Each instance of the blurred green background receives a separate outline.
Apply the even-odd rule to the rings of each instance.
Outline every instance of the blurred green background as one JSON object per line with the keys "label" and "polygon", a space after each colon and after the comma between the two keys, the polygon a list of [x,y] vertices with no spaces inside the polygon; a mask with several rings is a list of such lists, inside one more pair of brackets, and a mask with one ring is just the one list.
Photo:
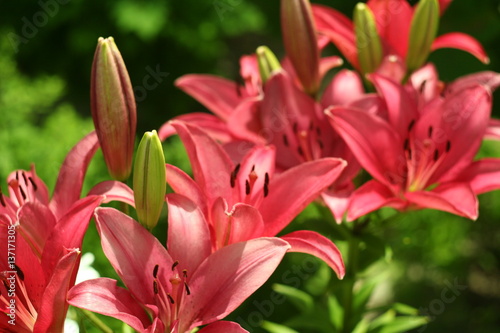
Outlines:
{"label": "blurred green background", "polygon": [[[41,178],[52,188],[60,165],[67,151],[82,137],[92,129],[89,106],[89,82],[92,59],[98,37],[113,36],[124,58],[137,96],[138,112],[138,133],[157,128],[177,114],[203,110],[198,103],[173,86],[175,79],[187,73],[211,73],[234,79],[238,76],[240,55],[252,53],[258,45],[268,45],[279,55],[283,55],[279,17],[279,1],[258,0],[108,1],[60,0],[20,1],[0,0],[0,186],[5,189],[7,175],[16,168],[28,169],[33,162]],[[447,281],[457,280],[468,287],[425,328],[425,332],[498,332],[500,325],[500,259],[499,192],[481,195],[481,214],[478,221],[473,222],[442,213],[426,211],[411,214],[382,228],[373,228],[373,234],[389,241],[392,248],[391,277],[382,293],[390,299],[403,302],[417,308],[428,308],[433,301],[440,298]],[[476,37],[484,46],[492,61],[487,67],[468,54],[457,50],[440,50],[431,55],[430,60],[436,64],[443,80],[449,81],[461,75],[483,70],[500,71],[500,4],[498,0],[455,0],[442,18],[440,32],[461,31]],[[255,302],[270,296],[270,282],[232,316],[253,332],[261,332],[260,328],[248,321],[248,314],[256,311]],[[85,189],[108,177],[99,155],[90,169]],[[263,319],[282,323],[294,316],[293,308],[285,302]],[[178,142],[165,145],[167,159],[185,165]],[[327,4],[351,16],[355,1],[312,1]],[[304,212],[302,219],[303,227],[321,230],[322,219]],[[279,277],[298,257],[290,255],[273,278],[274,282],[285,283]],[[99,241],[95,231],[91,228],[85,250],[93,251]],[[500,157],[499,144],[486,144],[483,154]],[[156,71],[155,88],[147,90],[143,80]],[[101,262],[96,265],[103,275],[112,276],[114,272]],[[500,116],[500,94],[495,95],[494,114]],[[302,328],[300,332],[316,332],[313,328]]]}

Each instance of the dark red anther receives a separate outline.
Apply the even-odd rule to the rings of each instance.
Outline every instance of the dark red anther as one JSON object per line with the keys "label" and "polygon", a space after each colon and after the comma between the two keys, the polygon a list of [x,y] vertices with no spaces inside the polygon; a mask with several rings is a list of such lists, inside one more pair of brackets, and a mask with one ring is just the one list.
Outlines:
{"label": "dark red anther", "polygon": [[28,179],[32,186],[35,192],[36,190],[37,192],[37,186],[35,182],[32,177],[28,177]]}
{"label": "dark red anther", "polygon": [[186,294],[188,295],[192,294],[191,293],[190,289],[187,283],[185,281],[184,284],[186,290]]}
{"label": "dark red anther", "polygon": [[298,153],[300,156],[304,156],[304,151],[303,153],[302,147],[299,146],[297,149]]}
{"label": "dark red anther", "polygon": [[230,183],[232,188],[234,188],[236,183],[236,178],[240,168],[240,164],[237,164],[235,168],[232,172],[230,178]]}
{"label": "dark red anther", "polygon": [[187,279],[187,270],[185,269],[181,272],[183,273],[183,277]]}
{"label": "dark red anther", "polygon": [[179,261],[176,260],[173,264],[171,270],[172,268],[172,272],[175,268],[179,263]]}
{"label": "dark red anther", "polygon": [[428,131],[428,137],[431,138],[432,136],[433,131],[433,127],[431,126],[429,126]]}
{"label": "dark red anther", "polygon": [[0,191],[0,203],[3,207],[7,207],[6,203],[5,202],[3,193],[1,192],[1,188]]}
{"label": "dark red anther", "polygon": [[407,137],[404,142],[404,146],[403,148],[405,151],[408,150],[409,146],[409,140]]}
{"label": "dark red anther", "polygon": [[24,276],[25,278],[23,271],[15,264],[14,263],[15,269],[16,270],[18,277],[22,280],[20,281],[24,281]]}
{"label": "dark red anther", "polygon": [[27,178],[25,174],[25,172],[22,172],[21,174],[26,185],[27,183],[28,185],[28,181]]}
{"label": "dark red anther", "polygon": [[168,293],[166,294],[171,304],[175,304],[175,302],[172,296]]}
{"label": "dark red anther", "polygon": [[159,266],[160,265],[156,264],[153,270],[153,277],[156,278],[157,278],[157,277]]}
{"label": "dark red anther", "polygon": [[288,139],[286,135],[287,134],[283,134],[283,142],[286,147],[290,146],[289,145]]}
{"label": "dark red anther", "polygon": [[320,127],[316,127],[316,133],[319,137],[321,135],[321,131]]}
{"label": "dark red anther", "polygon": [[293,125],[293,130],[294,134],[297,134],[298,130],[298,124],[296,121]]}
{"label": "dark red anther", "polygon": [[449,152],[451,148],[451,142],[448,140],[446,144],[446,152]]}
{"label": "dark red anther", "polygon": [[158,288],[158,284],[156,280],[154,280],[153,283],[153,290],[155,295],[157,295],[159,292]]}
{"label": "dark red anther", "polygon": [[264,188],[263,186],[264,197],[268,197],[267,196],[269,192],[269,176],[267,172],[265,173]]}
{"label": "dark red anther", "polygon": [[251,191],[251,189],[250,184],[248,180],[246,180],[245,183],[245,191],[246,195],[249,195]]}
{"label": "dark red anther", "polygon": [[19,190],[24,201],[25,199],[26,201],[27,196],[22,187],[20,186],[19,185]]}
{"label": "dark red anther", "polygon": [[411,120],[411,121],[408,127],[408,132],[410,132],[413,127],[415,123],[415,119]]}
{"label": "dark red anther", "polygon": [[434,154],[434,158],[433,156],[434,161],[438,161],[437,160],[439,156],[439,153],[437,149],[435,149]]}
{"label": "dark red anther", "polygon": [[427,82],[427,80],[424,80],[420,86],[419,88],[419,92],[422,93],[423,93],[424,90]]}
{"label": "dark red anther", "polygon": [[322,141],[318,139],[317,142],[321,150],[322,149],[324,148],[324,145]]}

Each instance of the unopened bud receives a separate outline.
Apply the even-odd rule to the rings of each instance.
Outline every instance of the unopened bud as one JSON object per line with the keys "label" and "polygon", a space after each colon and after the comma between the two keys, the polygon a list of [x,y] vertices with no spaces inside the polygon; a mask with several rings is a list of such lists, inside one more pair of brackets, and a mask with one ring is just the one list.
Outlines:
{"label": "unopened bud", "polygon": [[260,74],[262,82],[265,83],[270,76],[271,76],[274,71],[281,69],[281,66],[279,61],[271,50],[266,46],[261,46],[257,48],[256,52],[259,69]]}
{"label": "unopened bud", "polygon": [[138,147],[135,160],[134,166],[133,185],[135,204],[139,222],[151,231],[156,225],[160,216],[165,200],[166,183],[165,162],[162,145],[156,131],[146,132],[143,137]]}
{"label": "unopened bud", "polygon": [[422,0],[417,4],[411,24],[410,31],[408,52],[406,60],[408,72],[408,74],[419,68],[424,64],[431,50],[432,43],[436,37],[439,24],[439,5],[437,0]]}
{"label": "unopened bud", "polygon": [[121,55],[112,37],[105,39],[101,37],[98,42],[93,61],[91,77],[91,89],[90,93],[92,118],[107,167],[111,176],[117,180],[124,181],[130,176],[132,165],[136,128],[136,105],[132,87],[128,73]]}
{"label": "unopened bud", "polygon": [[358,56],[359,63],[363,74],[371,73],[377,70],[382,61],[383,55],[383,50],[379,35],[377,31],[375,19],[373,13],[367,5],[363,3],[358,3],[355,8],[354,13],[354,23]]}

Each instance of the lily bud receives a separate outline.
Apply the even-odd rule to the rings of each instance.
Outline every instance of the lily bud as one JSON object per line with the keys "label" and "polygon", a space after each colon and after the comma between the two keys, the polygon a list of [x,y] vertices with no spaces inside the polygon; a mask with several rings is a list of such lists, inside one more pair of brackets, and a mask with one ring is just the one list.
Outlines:
{"label": "lily bud", "polygon": [[308,0],[281,0],[281,23],[283,40],[285,49],[288,56],[306,93],[314,95],[318,92],[320,85],[319,62],[319,54],[315,23],[313,19],[311,7]]}
{"label": "lily bud", "polygon": [[439,24],[439,5],[437,0],[421,0],[416,7],[414,16],[411,23],[407,59],[407,66],[409,73],[421,67],[425,62],[431,50],[432,43],[436,37]]}
{"label": "lily bud", "polygon": [[259,69],[260,74],[262,82],[265,83],[270,76],[271,76],[274,71],[281,69],[281,65],[279,61],[271,50],[266,46],[261,46],[257,48],[256,52]]}
{"label": "lily bud", "polygon": [[382,61],[383,55],[383,50],[379,35],[376,26],[375,18],[369,7],[363,3],[358,3],[355,8],[353,17],[354,23],[358,56],[359,63],[363,74],[371,73],[377,70]]}
{"label": "lily bud", "polygon": [[135,204],[139,222],[151,231],[156,225],[160,216],[165,200],[166,184],[165,161],[161,142],[155,130],[151,132],[146,132],[141,140],[137,150],[134,166],[133,185]]}
{"label": "lily bud", "polygon": [[130,176],[132,165],[136,127],[136,105],[132,87],[128,73],[121,55],[112,37],[105,38],[99,38],[92,66],[90,99],[91,97],[91,110],[95,128],[109,173],[116,180],[124,181]]}

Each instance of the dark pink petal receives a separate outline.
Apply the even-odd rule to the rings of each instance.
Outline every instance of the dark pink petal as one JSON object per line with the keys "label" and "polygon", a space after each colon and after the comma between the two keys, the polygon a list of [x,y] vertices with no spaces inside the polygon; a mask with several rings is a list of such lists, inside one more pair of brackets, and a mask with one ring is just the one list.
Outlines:
{"label": "dark pink petal", "polygon": [[386,206],[390,206],[400,210],[404,205],[395,196],[391,190],[384,185],[377,181],[371,180],[364,184],[352,194],[348,208],[347,221],[352,221],[357,219],[360,217]]}
{"label": "dark pink petal", "polygon": [[462,182],[468,182],[475,194],[479,194],[499,189],[500,187],[500,160],[495,158],[486,158],[474,162],[455,180]]}
{"label": "dark pink petal", "polygon": [[444,11],[448,8],[449,4],[454,0],[439,0],[439,2],[440,14],[442,15]]}
{"label": "dark pink petal", "polygon": [[350,196],[352,192],[352,189],[343,189],[341,190],[333,188],[333,189],[328,188],[321,193],[321,197],[325,205],[329,208],[332,213],[336,221],[339,225],[341,223],[348,206]]}
{"label": "dark pink petal", "polygon": [[500,120],[498,119],[491,118],[485,134],[485,139],[494,140],[500,140]]}
{"label": "dark pink petal", "polygon": [[334,68],[338,67],[342,65],[343,65],[343,59],[337,56],[330,56],[328,57],[324,57],[320,58],[319,69],[319,77],[322,78],[327,74],[327,72]]}
{"label": "dark pink petal", "polygon": [[54,192],[50,203],[50,207],[56,218],[59,219],[69,210],[73,203],[79,199],[81,194],[82,184],[89,164],[99,145],[96,133],[91,132],[73,147],[66,157],[60,170]]}
{"label": "dark pink petal", "polygon": [[385,53],[390,54],[394,52],[402,58],[406,58],[408,47],[408,38],[410,31],[410,27],[414,11],[410,4],[406,1],[369,0],[367,4],[373,12],[376,22],[378,32],[381,38],[385,43],[386,48]]}
{"label": "dark pink petal", "polygon": [[211,324],[205,327],[198,332],[201,333],[222,333],[220,332],[229,333],[248,333],[248,331],[244,329],[238,324],[234,322],[222,321],[218,321],[216,322]]}
{"label": "dark pink petal", "polygon": [[402,85],[388,78],[374,74],[373,73],[370,77],[378,92],[384,99],[387,107],[389,120],[390,123],[397,132],[400,137],[404,139],[408,137],[409,128],[410,124],[415,123],[418,116],[417,106],[414,100],[410,96]]}
{"label": "dark pink petal", "polygon": [[466,217],[473,220],[477,219],[478,213],[478,201],[476,196],[470,186],[465,183],[447,183],[437,187],[431,191],[423,191],[407,192],[405,195],[408,200],[421,208],[428,208],[440,210],[452,213],[457,215]]}
{"label": "dark pink petal", "polygon": [[178,193],[188,198],[192,201],[203,211],[205,216],[208,216],[207,203],[207,199],[205,195],[202,191],[197,183],[188,175],[183,171],[175,166],[166,163],[167,184],[171,186],[174,192]]}
{"label": "dark pink petal", "polygon": [[45,275],[47,280],[60,259],[66,253],[66,249],[75,248],[81,248],[83,239],[95,208],[101,204],[103,197],[99,196],[89,196],[77,201],[65,215],[60,219],[52,230],[51,234],[48,239],[44,248],[41,261],[44,268]]}
{"label": "dark pink petal", "polygon": [[172,123],[180,137],[184,145],[190,160],[195,180],[203,191],[209,198],[209,202],[213,202],[217,197],[226,197],[231,191],[230,175],[233,170],[232,162],[219,144],[198,127],[181,122],[173,121]]}
{"label": "dark pink petal", "polygon": [[422,99],[425,104],[429,102],[433,99],[439,96],[442,91],[444,85],[439,79],[437,71],[434,65],[430,63],[413,72],[408,81],[413,88],[413,93],[418,97],[414,100]]}
{"label": "dark pink petal", "polygon": [[181,77],[175,81],[175,85],[194,98],[223,120],[227,119],[234,109],[239,104],[242,99],[240,89],[236,83],[223,78],[218,77],[211,75],[189,74]]}
{"label": "dark pink petal", "polygon": [[70,289],[68,293],[68,302],[70,305],[115,318],[124,322],[139,332],[144,332],[151,325],[151,321],[145,311],[141,306],[134,298],[129,291],[116,285],[117,281],[107,278],[97,278],[99,279],[88,280],[81,283]]}
{"label": "dark pink petal", "polygon": [[181,315],[179,326],[179,332],[185,332],[191,328],[213,322],[224,317],[235,309],[264,283],[274,271],[290,246],[283,240],[276,238],[259,238],[245,242],[241,242],[227,246],[215,252],[203,262],[193,275],[189,283],[192,294],[185,298],[180,310]]}
{"label": "dark pink petal", "polygon": [[491,61],[490,60],[482,46],[477,40],[469,35],[462,33],[456,32],[452,32],[437,37],[434,41],[430,50],[434,50],[442,48],[453,48],[462,50],[467,52],[471,54],[477,58],[484,63],[487,64]]}
{"label": "dark pink petal", "polygon": [[[216,139],[222,142],[227,142],[232,140],[233,136],[229,133],[228,128],[226,121],[222,120],[216,116],[207,113],[203,113],[193,112],[194,113],[185,114],[175,117],[174,120],[182,121],[188,123],[193,124],[202,128],[211,136]],[[170,121],[168,121],[162,125],[159,130],[158,135],[161,141],[163,141],[169,137],[176,134],[176,129],[171,125]]]}
{"label": "dark pink petal", "polygon": [[108,203],[112,201],[119,201],[127,204],[135,208],[134,195],[132,189],[122,182],[116,181],[103,181],[92,188],[89,192],[87,196],[91,196],[96,195],[105,197],[102,203]]}
{"label": "dark pink petal", "polygon": [[500,74],[492,71],[484,71],[464,76],[461,77],[449,84],[446,88],[445,92],[448,94],[453,94],[466,88],[472,87],[478,84],[483,85],[490,89],[493,93],[500,85]]}
{"label": "dark pink petal", "polygon": [[228,118],[226,128],[235,137],[239,139],[260,144],[266,144],[267,129],[262,125],[260,112],[262,103],[260,97],[248,99],[239,104],[233,112]]}
{"label": "dark pink petal", "polygon": [[166,271],[170,272],[173,262],[171,257],[167,252],[163,245],[141,225],[130,217],[112,208],[99,208],[95,210],[96,223],[101,239],[101,245],[106,256],[124,283],[139,301],[144,304],[154,304],[153,275],[153,270],[156,265],[160,266],[159,284],[166,288],[170,285],[162,272]]}
{"label": "dark pink petal", "polygon": [[316,25],[317,31],[327,36],[351,64],[354,68],[359,68],[359,65],[357,57],[357,49],[355,40],[354,29],[352,21],[343,14],[329,7],[318,5],[311,5],[314,19]]}
{"label": "dark pink petal", "polygon": [[42,254],[46,241],[57,223],[54,216],[48,207],[43,205],[36,201],[33,202],[28,202],[22,206],[18,213],[19,226],[17,230],[30,246],[35,254],[41,259]]}
{"label": "dark pink petal", "polygon": [[324,92],[321,101],[322,106],[325,108],[335,105],[346,105],[360,98],[364,93],[364,89],[362,81],[360,77],[356,72],[344,69],[336,74],[327,87]]}
{"label": "dark pink petal", "polygon": [[66,313],[69,305],[66,300],[67,292],[73,284],[72,278],[77,271],[78,267],[80,252],[78,249],[70,249],[65,255],[61,257],[54,269],[48,281],[48,283],[41,298],[41,304],[38,309],[38,315],[33,332],[37,333],[52,332],[64,332],[64,322],[66,317]]}
{"label": "dark pink petal", "polygon": [[403,141],[389,124],[376,115],[358,110],[339,107],[335,107],[327,110],[327,113],[330,117],[330,122],[352,151],[361,165],[375,178],[388,186],[392,186],[403,182],[402,175],[402,168],[406,163],[403,152],[404,145]]}
{"label": "dark pink petal", "polygon": [[190,272],[193,272],[205,258],[209,256],[211,252],[211,240],[208,225],[202,212],[191,200],[179,194],[172,193],[167,196],[168,210],[168,231],[167,246],[169,253],[173,260],[179,262],[179,271],[186,269]]}
{"label": "dark pink petal", "polygon": [[272,178],[269,187],[269,194],[263,201],[259,209],[262,215],[263,220],[266,225],[264,236],[274,236],[290,223],[296,215],[300,213],[306,206],[319,196],[321,192],[338,178],[347,163],[343,160],[334,158],[324,158],[317,160],[303,163],[284,172]]}
{"label": "dark pink petal", "polygon": [[280,238],[288,242],[291,247],[287,252],[298,252],[310,254],[322,260],[332,268],[341,280],[345,274],[345,268],[341,253],[332,241],[329,239],[316,232],[305,230],[299,230],[301,231],[296,231],[281,237]]}

